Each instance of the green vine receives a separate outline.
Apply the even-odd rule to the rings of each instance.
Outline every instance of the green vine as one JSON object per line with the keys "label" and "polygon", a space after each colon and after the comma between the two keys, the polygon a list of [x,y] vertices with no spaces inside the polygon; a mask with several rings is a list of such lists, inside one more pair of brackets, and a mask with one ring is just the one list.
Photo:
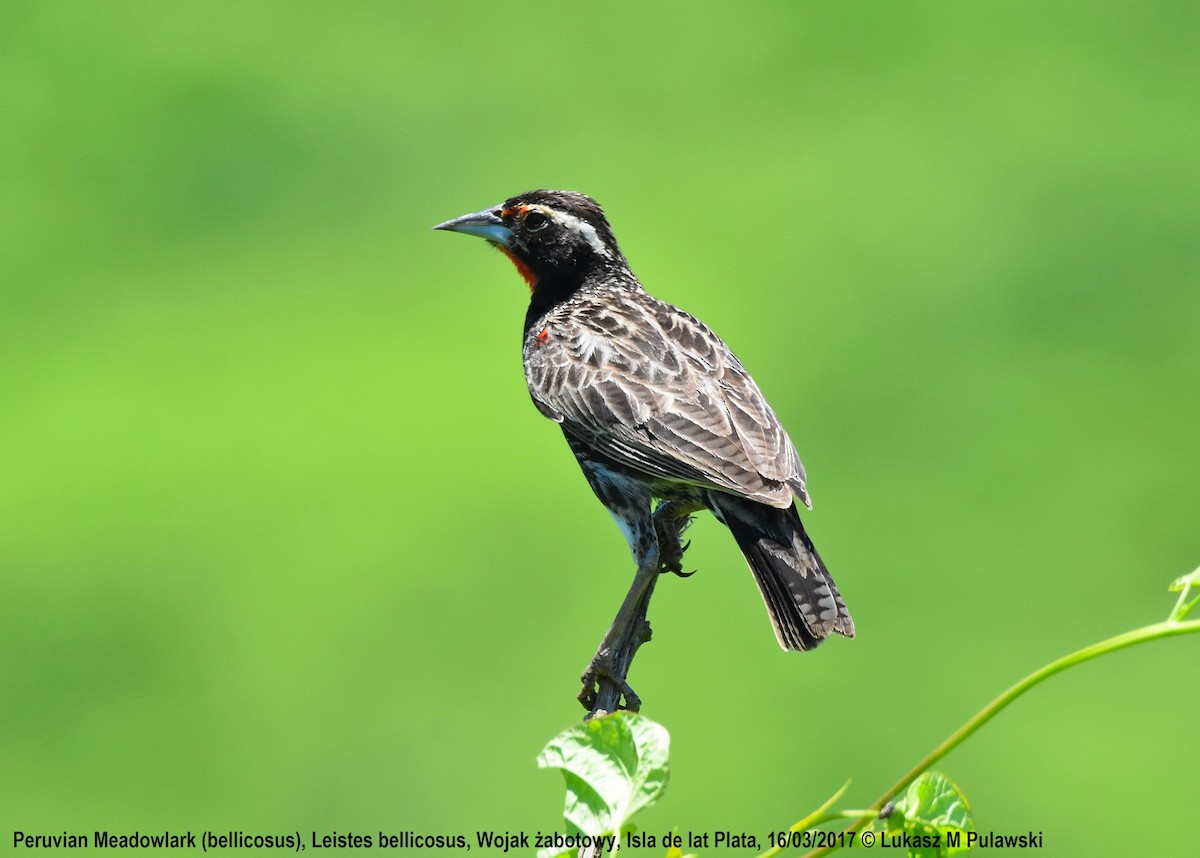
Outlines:
{"label": "green vine", "polygon": [[[1179,596],[1167,619],[1158,623],[1135,629],[1083,648],[1060,658],[1023,678],[999,695],[933,750],[873,803],[865,814],[855,811],[856,821],[846,832],[860,832],[872,824],[884,808],[939,761],[1019,697],[1048,678],[1097,657],[1139,644],[1175,636],[1200,632],[1200,620],[1187,621],[1186,616],[1200,601],[1200,567],[1193,572],[1174,581],[1168,590],[1179,592]],[[807,852],[803,858],[816,858],[840,849],[840,845],[829,845]],[[762,858],[778,854],[776,849],[763,854]],[[1194,591],[1197,595],[1189,599]]]}
{"label": "green vine", "polygon": [[[772,846],[758,858],[774,858],[786,849],[816,847],[802,858],[816,858],[849,846],[865,845],[887,836],[891,845],[901,844],[909,858],[928,858],[966,853],[975,835],[973,815],[965,798],[951,779],[931,768],[1023,694],[1050,677],[1095,658],[1149,641],[1200,632],[1200,619],[1187,620],[1187,616],[1200,602],[1200,573],[1200,569],[1174,581],[1169,589],[1180,593],[1166,620],[1112,637],[1069,654],[1029,674],[1000,694],[934,749],[866,809],[833,810],[849,783],[808,816],[769,838]],[[574,726],[551,741],[538,759],[540,767],[561,769],[566,782],[566,835],[557,836],[538,853],[541,858],[572,852],[614,855],[636,830],[630,817],[659,800],[669,780],[669,736],[665,728],[638,714],[619,712]],[[682,856],[680,838],[675,837],[665,845],[669,856]],[[818,830],[819,826],[851,820],[844,830]],[[635,845],[658,845],[649,836]]]}

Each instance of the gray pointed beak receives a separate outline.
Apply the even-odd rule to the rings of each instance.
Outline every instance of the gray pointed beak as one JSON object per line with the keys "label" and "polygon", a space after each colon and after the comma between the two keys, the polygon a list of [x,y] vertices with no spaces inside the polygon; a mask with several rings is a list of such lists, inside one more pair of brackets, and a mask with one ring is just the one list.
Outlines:
{"label": "gray pointed beak", "polygon": [[436,225],[432,229],[452,231],[478,236],[496,244],[507,246],[513,238],[513,232],[505,226],[499,214],[501,208],[497,206],[458,217]]}

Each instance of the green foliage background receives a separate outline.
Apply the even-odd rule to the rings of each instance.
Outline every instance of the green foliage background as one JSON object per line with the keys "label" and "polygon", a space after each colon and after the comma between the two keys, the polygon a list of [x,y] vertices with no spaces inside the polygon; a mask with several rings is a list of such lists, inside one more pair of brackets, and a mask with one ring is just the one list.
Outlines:
{"label": "green foliage background", "polygon": [[[853,777],[846,804],[866,803],[1006,684],[1067,650],[1166,615],[1165,584],[1200,560],[1200,300],[1197,9],[1194,3],[778,3],[534,4],[10,3],[0,13],[0,628],[0,806],[6,833],[149,829],[443,833],[560,828],[561,779],[533,767],[541,745],[580,715],[575,684],[633,572],[621,538],[587,489],[557,431],[529,406],[518,359],[525,288],[506,261],[475,239],[430,232],[430,225],[537,186],[579,188],[604,202],[628,257],[650,290],[704,318],[736,348],[787,424],[810,472],[811,530],[853,610],[861,635],[801,657],[780,653],[733,541],[710,519],[693,528],[692,580],[663,580],[651,613],[656,633],[631,675],[652,716],[672,730],[673,785],[644,828],[765,832],[791,823]],[[1050,854],[1186,854],[1176,821],[1194,816],[1198,641],[1187,639],[1121,654],[1061,677],[1014,707],[942,765],[974,802],[980,831],[1043,831]]]}

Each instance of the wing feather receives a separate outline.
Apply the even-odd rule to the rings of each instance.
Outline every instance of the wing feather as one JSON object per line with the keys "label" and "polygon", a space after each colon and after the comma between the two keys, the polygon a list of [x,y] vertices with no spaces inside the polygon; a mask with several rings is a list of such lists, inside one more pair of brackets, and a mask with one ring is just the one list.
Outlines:
{"label": "wing feather", "polygon": [[525,366],[530,392],[540,411],[561,423],[568,433],[604,457],[654,478],[712,487],[781,507],[789,506],[795,493],[807,504],[803,469],[792,443],[752,378],[720,339],[695,318],[640,291],[576,298],[557,307],[536,329],[547,335],[526,337]]}

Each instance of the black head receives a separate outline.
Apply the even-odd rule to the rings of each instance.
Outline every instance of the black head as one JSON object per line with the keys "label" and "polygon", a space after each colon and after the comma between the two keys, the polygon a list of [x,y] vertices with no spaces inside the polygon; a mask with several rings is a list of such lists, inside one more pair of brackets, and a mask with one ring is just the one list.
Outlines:
{"label": "black head", "polygon": [[551,283],[560,288],[574,288],[592,271],[626,266],[625,261],[601,207],[591,198],[577,192],[554,190],[534,190],[511,198],[497,206],[450,220],[434,228],[481,236],[508,254],[534,291]]}

